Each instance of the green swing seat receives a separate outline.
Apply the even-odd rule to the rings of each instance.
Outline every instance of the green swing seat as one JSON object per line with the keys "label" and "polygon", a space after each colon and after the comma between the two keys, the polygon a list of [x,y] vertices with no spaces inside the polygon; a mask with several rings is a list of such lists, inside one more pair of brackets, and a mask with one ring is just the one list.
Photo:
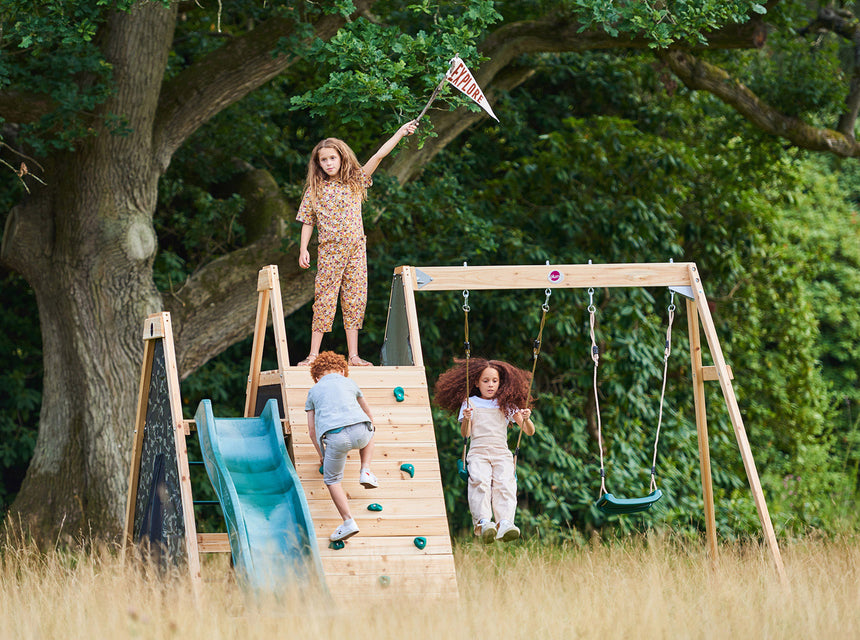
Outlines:
{"label": "green swing seat", "polygon": [[635,513],[647,510],[663,496],[662,491],[657,489],[646,496],[637,498],[616,498],[612,493],[605,493],[596,501],[595,506],[601,511],[608,514],[626,514]]}

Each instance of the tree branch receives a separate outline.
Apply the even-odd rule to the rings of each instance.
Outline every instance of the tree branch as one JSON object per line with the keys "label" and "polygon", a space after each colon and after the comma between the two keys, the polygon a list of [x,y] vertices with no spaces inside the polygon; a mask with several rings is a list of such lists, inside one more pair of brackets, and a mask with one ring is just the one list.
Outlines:
{"label": "tree branch", "polygon": [[800,36],[824,32],[832,32],[849,41],[853,46],[853,58],[852,71],[848,94],[846,99],[845,112],[840,116],[836,130],[853,140],[855,136],[855,126],[860,108],[860,22],[848,9],[836,9],[832,7],[822,7],[814,20],[805,27],[798,30]]}
{"label": "tree branch", "polygon": [[[212,117],[284,71],[299,59],[298,55],[273,54],[280,39],[294,34],[298,23],[285,18],[270,18],[242,36],[231,40],[189,67],[164,85],[158,107],[155,131],[155,161],[162,171],[166,169],[173,154],[194,131]],[[314,34],[303,41],[308,43],[315,38],[330,39],[346,21],[341,15],[320,15],[313,24]],[[366,11],[376,0],[357,0],[356,12]]]}
{"label": "tree branch", "polygon": [[831,129],[814,127],[796,118],[787,116],[762,101],[747,87],[733,78],[725,70],[682,51],[671,51],[657,54],[689,89],[707,91],[732,107],[753,124],[767,133],[787,139],[798,147],[814,151],[825,151],[844,157],[860,157],[860,147],[852,137]]}
{"label": "tree branch", "polygon": [[0,92],[0,113],[6,122],[13,123],[28,124],[35,123],[41,118],[53,112],[56,108],[56,102],[48,95],[11,89]]}
{"label": "tree branch", "polygon": [[313,298],[315,272],[298,268],[298,246],[293,246],[285,253],[278,238],[264,239],[212,261],[191,276],[175,295],[164,294],[164,309],[171,312],[174,323],[179,376],[183,379],[225,348],[247,337],[254,329],[257,294],[256,287],[258,271],[262,265],[276,264],[279,269],[284,311],[287,316]]}
{"label": "tree branch", "polygon": [[[500,93],[514,89],[532,75],[533,69],[516,64],[519,56],[531,53],[568,52],[607,49],[647,49],[651,41],[642,37],[629,39],[613,38],[603,30],[579,32],[580,24],[557,16],[506,24],[490,34],[479,47],[481,54],[488,59],[473,73],[489,99]],[[422,149],[400,153],[388,171],[402,183],[410,179],[439,152],[462,132],[486,116],[481,112],[474,112],[462,107],[453,112],[437,111],[430,115],[434,131],[439,136],[426,141]],[[762,47],[766,38],[766,27],[758,16],[741,25],[730,25],[708,35],[710,47],[724,49]]]}

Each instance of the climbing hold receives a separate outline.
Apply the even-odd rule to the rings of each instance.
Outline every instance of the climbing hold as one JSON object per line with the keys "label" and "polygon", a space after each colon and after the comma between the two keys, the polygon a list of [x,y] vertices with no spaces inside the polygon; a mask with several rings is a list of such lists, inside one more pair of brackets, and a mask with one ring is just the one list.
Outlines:
{"label": "climbing hold", "polygon": [[367,510],[379,512],[383,510],[383,508],[380,504],[376,503],[371,503],[373,504],[368,505]]}
{"label": "climbing hold", "polygon": [[338,541],[334,541],[330,542],[329,546],[331,549],[338,550],[343,549],[346,543],[342,540],[336,540]]}
{"label": "climbing hold", "polygon": [[467,466],[461,458],[457,463],[459,477],[463,480],[469,480],[469,475],[468,471]]}
{"label": "climbing hold", "polygon": [[425,537],[416,537],[413,541],[414,545],[419,549],[424,549],[427,543],[427,541]]}
{"label": "climbing hold", "polygon": [[403,388],[399,386],[392,389],[397,402],[403,402],[405,398],[405,392]]}
{"label": "climbing hold", "polygon": [[324,466],[322,465],[320,465],[319,469],[319,473],[322,474],[324,474]]}
{"label": "climbing hold", "polygon": [[403,463],[405,464],[401,464],[400,469],[401,470],[406,472],[409,473],[410,477],[414,477],[415,470],[413,465],[408,463]]}
{"label": "climbing hold", "polygon": [[379,578],[380,586],[385,587],[389,586],[391,581],[390,577],[385,575],[381,575]]}

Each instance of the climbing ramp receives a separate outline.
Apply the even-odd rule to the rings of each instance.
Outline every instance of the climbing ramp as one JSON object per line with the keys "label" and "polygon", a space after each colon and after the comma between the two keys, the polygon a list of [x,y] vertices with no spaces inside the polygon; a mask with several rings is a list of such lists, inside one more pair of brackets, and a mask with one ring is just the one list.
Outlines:
{"label": "climbing ramp", "polygon": [[294,584],[324,584],[313,524],[301,485],[288,456],[284,444],[277,400],[271,399],[266,404],[260,416],[248,418],[214,418],[210,400],[203,400],[198,407],[195,420],[206,470],[219,499],[227,526],[229,541],[235,568],[241,581],[252,589],[272,591]]}
{"label": "climbing ramp", "polygon": [[373,470],[379,481],[379,488],[366,489],[359,484],[359,459],[357,451],[351,452],[347,461],[343,486],[349,498],[352,514],[361,530],[339,549],[330,547],[328,536],[342,522],[323,482],[318,455],[308,435],[305,405],[308,391],[313,384],[308,368],[289,367],[282,370],[286,389],[287,417],[291,433],[291,453],[307,499],[326,582],[331,593],[350,599],[396,595],[420,597],[457,597],[457,584],[444,500],[425,371],[423,367],[401,366],[397,367],[351,367],[348,374],[361,388],[373,413],[376,430]]}

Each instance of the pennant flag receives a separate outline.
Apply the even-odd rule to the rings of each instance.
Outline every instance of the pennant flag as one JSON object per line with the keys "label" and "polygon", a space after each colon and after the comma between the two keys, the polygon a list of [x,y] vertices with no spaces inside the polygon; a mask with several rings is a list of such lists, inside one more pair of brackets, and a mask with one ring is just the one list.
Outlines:
{"label": "pennant flag", "polygon": [[493,118],[498,122],[498,118],[496,117],[485,96],[473,76],[459,56],[455,56],[452,60],[445,79],[480,106]]}

